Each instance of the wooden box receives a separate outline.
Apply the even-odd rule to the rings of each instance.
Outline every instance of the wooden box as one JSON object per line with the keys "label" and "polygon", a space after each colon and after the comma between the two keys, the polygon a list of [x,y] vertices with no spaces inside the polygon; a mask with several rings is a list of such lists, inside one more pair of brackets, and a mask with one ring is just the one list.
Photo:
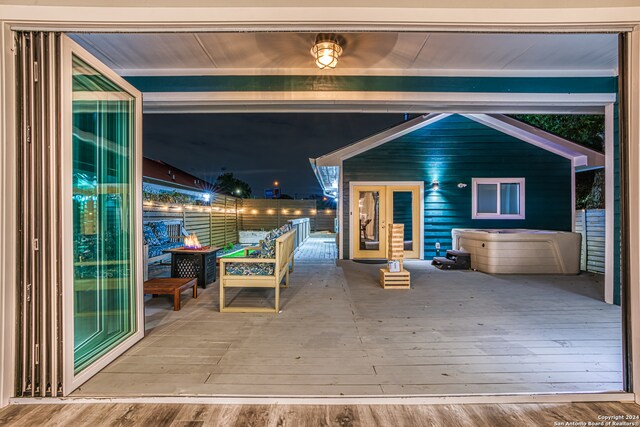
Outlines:
{"label": "wooden box", "polygon": [[410,275],[409,271],[405,270],[398,272],[391,272],[386,268],[380,270],[380,285],[385,289],[410,289]]}

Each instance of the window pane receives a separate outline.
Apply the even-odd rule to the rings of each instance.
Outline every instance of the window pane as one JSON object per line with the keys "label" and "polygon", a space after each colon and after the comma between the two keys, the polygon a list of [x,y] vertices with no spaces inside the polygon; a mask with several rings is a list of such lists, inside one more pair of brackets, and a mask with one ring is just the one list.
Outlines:
{"label": "window pane", "polygon": [[413,199],[413,195],[411,191],[393,191],[393,224],[404,224],[404,250],[410,251],[413,250],[412,234],[413,216],[413,210],[412,205]]}
{"label": "window pane", "polygon": [[379,223],[380,193],[376,191],[363,191],[359,193],[359,216],[360,238],[360,250],[379,250],[380,246],[379,232],[380,230]]}
{"label": "window pane", "polygon": [[497,213],[497,184],[477,184],[477,213]]}
{"label": "window pane", "polygon": [[132,226],[133,197],[135,185],[132,175],[134,156],[134,98],[113,84],[89,65],[74,56],[73,65],[73,229],[74,267],[74,372],[78,373],[134,333],[136,329],[135,308],[135,275],[133,269],[133,233]]}
{"label": "window pane", "polygon": [[520,214],[519,210],[520,202],[520,183],[502,183],[500,191],[501,203],[501,214],[511,214],[516,215]]}

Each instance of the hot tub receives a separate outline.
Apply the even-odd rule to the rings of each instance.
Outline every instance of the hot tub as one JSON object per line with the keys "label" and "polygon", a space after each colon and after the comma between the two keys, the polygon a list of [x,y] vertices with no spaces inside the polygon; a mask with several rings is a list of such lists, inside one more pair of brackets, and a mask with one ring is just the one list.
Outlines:
{"label": "hot tub", "polygon": [[581,234],[569,232],[521,229],[452,229],[452,235],[453,249],[465,251],[471,253],[471,262],[472,268],[485,273],[501,274],[579,274],[580,268]]}

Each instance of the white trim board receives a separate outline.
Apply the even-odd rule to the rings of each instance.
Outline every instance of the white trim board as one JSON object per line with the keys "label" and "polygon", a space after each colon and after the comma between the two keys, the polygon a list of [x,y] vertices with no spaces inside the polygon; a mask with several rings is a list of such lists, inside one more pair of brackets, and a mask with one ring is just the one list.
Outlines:
{"label": "white trim board", "polygon": [[[459,114],[464,117],[528,143],[568,159],[573,159],[577,166],[603,167],[606,159],[603,154],[525,124],[519,121],[503,115],[471,114]],[[336,166],[342,161],[372,149],[392,140],[441,120],[451,115],[450,113],[435,113],[418,117],[332,152],[314,159],[316,166]]]}
{"label": "white trim board", "polygon": [[16,251],[17,233],[17,212],[13,207],[17,206],[16,182],[17,170],[15,116],[15,94],[16,86],[15,67],[13,67],[13,35],[8,26],[0,25],[0,44],[3,50],[0,54],[0,109],[0,177],[0,237],[0,299],[0,409],[9,403],[9,398],[15,394],[15,364],[16,356],[15,351],[16,316],[15,312],[16,302],[16,279],[17,255]]}
{"label": "white trim board", "polygon": [[614,194],[615,190],[614,128],[614,104],[610,104],[605,107],[605,152],[606,156],[605,161],[605,252],[605,280],[604,301],[612,305],[614,301],[614,273],[615,269],[614,248],[614,234],[615,224],[614,220],[615,202]]}
{"label": "white trim board", "polygon": [[576,167],[581,166],[598,166],[603,167],[605,163],[605,156],[603,154],[539,129],[510,117],[503,115],[471,114],[462,114],[463,116],[489,127],[541,148],[558,155],[574,161]]}
{"label": "white trim board", "polygon": [[499,112],[525,110],[534,108],[549,112],[561,112],[582,107],[582,111],[602,113],[604,106],[615,101],[616,95],[607,93],[562,93],[558,94],[536,93],[432,92],[366,91],[227,91],[223,92],[144,92],[144,113],[164,113],[168,111],[199,111],[204,112],[212,110],[238,107],[259,109],[274,106],[292,105],[296,108],[314,108],[318,110],[321,106],[335,108],[368,108],[380,110],[380,103],[389,111],[400,107],[403,111],[428,112],[485,112],[489,109],[495,109]]}
{"label": "white trim board", "polygon": [[325,405],[391,405],[460,404],[502,404],[529,403],[568,403],[591,402],[618,402],[633,403],[635,394],[624,392],[603,392],[601,393],[562,393],[540,394],[525,393],[519,394],[484,394],[462,395],[396,395],[342,396],[288,396],[284,395],[276,396],[249,396],[227,395],[199,396],[184,396],[118,397],[103,397],[29,398],[13,398],[9,403],[17,405],[58,404],[223,404],[230,405],[253,404],[266,404]]}

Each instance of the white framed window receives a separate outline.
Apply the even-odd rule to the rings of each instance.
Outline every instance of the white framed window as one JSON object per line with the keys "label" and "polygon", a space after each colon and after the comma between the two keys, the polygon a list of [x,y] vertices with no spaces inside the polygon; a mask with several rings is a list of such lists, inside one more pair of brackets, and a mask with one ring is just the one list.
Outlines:
{"label": "white framed window", "polygon": [[472,219],[525,219],[525,178],[472,178]]}

